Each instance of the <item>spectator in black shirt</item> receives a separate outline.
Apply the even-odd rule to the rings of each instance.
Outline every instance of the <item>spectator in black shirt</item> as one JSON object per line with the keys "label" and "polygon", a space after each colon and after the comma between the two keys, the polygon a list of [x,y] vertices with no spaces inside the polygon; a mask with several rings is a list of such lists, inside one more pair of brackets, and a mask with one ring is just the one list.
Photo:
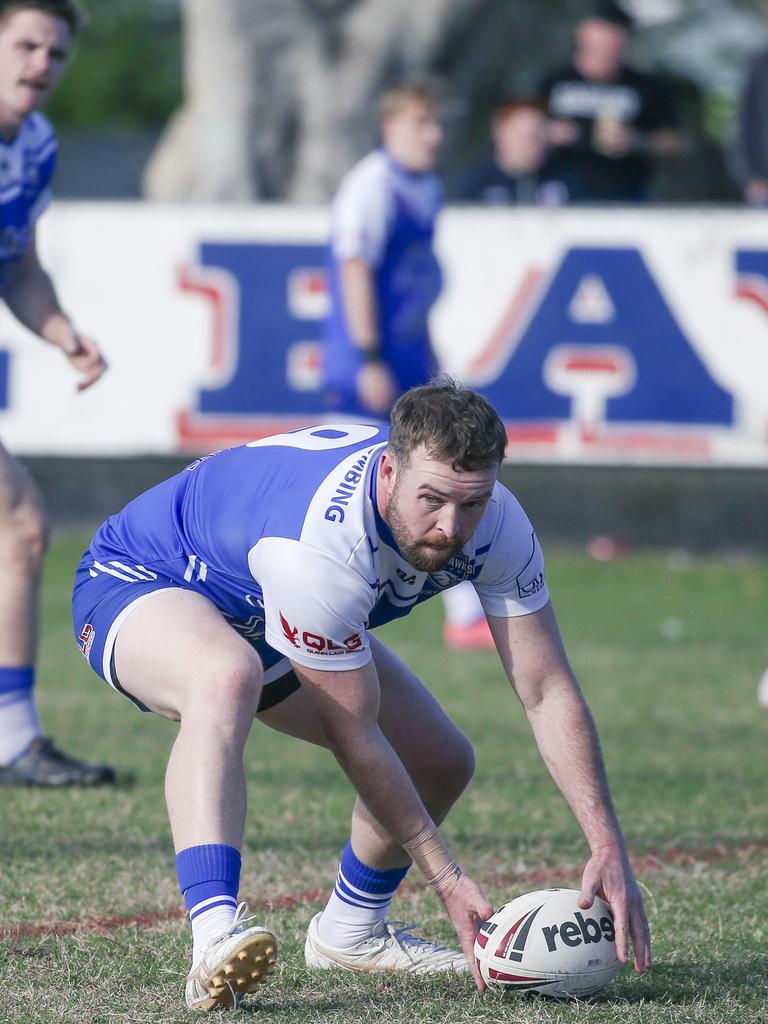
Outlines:
{"label": "spectator in black shirt", "polygon": [[504,102],[496,109],[491,126],[493,149],[486,159],[468,172],[456,189],[455,198],[460,201],[490,205],[562,205],[568,198],[566,185],[552,177],[547,171],[548,143],[548,120],[543,103],[535,98]]}
{"label": "spectator in black shirt", "polygon": [[575,50],[572,64],[548,76],[542,84],[542,93],[551,119],[552,165],[554,174],[569,182],[570,200],[635,202],[648,200],[649,184],[654,158],[679,155],[685,146],[678,125],[674,92],[663,77],[634,69],[622,62],[633,25],[632,17],[615,2],[605,2],[598,5],[594,13],[577,24],[575,32]]}

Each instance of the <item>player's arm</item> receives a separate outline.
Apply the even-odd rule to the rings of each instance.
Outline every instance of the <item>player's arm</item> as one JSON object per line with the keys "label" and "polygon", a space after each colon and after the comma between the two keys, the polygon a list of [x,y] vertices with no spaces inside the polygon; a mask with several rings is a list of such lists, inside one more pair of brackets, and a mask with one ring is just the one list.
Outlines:
{"label": "player's arm", "polygon": [[365,359],[380,356],[379,317],[372,267],[359,257],[341,260],[340,269],[340,277],[341,291],[347,325],[354,345],[359,349]]}
{"label": "player's arm", "polygon": [[100,377],[106,368],[106,363],[94,341],[78,333],[60,306],[52,279],[39,262],[34,233],[30,244],[15,269],[2,296],[14,316],[27,328],[62,351],[80,377],[77,387],[80,391],[90,386]]}
{"label": "player's arm", "polygon": [[341,260],[340,271],[340,286],[346,321],[353,343],[360,353],[362,364],[358,373],[357,388],[360,401],[374,413],[387,413],[395,398],[395,384],[390,371],[381,354],[381,342],[379,330],[379,313],[372,267],[359,257]]}
{"label": "player's arm", "polygon": [[293,662],[293,668],[313,702],[330,749],[368,809],[396,842],[404,848],[424,874],[445,905],[481,992],[485,987],[474,964],[473,945],[478,924],[493,912],[478,886],[464,874],[447,850],[411,779],[395,751],[378,725],[379,701],[379,683],[373,660],[361,668],[342,671],[317,671]]}
{"label": "player's arm", "polygon": [[534,613],[507,618],[489,616],[489,622],[504,668],[527,715],[543,760],[578,821],[590,848],[591,856],[583,874],[581,907],[589,907],[596,893],[607,899],[615,914],[617,953],[624,963],[628,958],[628,933],[632,940],[635,969],[641,973],[651,965],[649,929],[639,890],[630,866],[625,841],[613,807],[594,721],[567,659],[551,604]]}

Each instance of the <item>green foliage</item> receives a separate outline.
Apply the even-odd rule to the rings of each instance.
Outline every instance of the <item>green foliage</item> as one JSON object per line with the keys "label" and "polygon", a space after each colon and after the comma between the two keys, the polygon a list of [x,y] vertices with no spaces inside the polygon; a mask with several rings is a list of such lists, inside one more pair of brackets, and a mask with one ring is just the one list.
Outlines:
{"label": "green foliage", "polygon": [[[566,643],[598,723],[614,794],[645,898],[654,937],[656,964],[642,979],[627,969],[594,1001],[564,1004],[475,993],[469,978],[364,977],[306,970],[301,954],[305,930],[332,883],[352,804],[351,790],[329,753],[256,727],[246,750],[250,800],[242,888],[281,943],[278,973],[234,1018],[273,1024],[510,1024],[616,1024],[765,1024],[768,1001],[765,754],[768,717],[755,702],[756,682],[767,664],[768,566],[765,559],[740,560],[638,554],[618,563],[594,563],[578,551],[549,551],[550,580]],[[117,788],[82,792],[3,791],[0,836],[0,976],[4,1024],[148,1024],[190,1021],[181,993],[190,939],[173,873],[173,857],[163,801],[163,769],[176,726],[137,711],[87,669],[72,639],[68,602],[72,573],[88,538],[56,538],[48,561],[44,593],[40,693],[43,722],[66,751],[116,763],[122,778]],[[441,604],[434,600],[380,633],[420,675],[478,748],[477,778],[444,827],[452,848],[495,904],[546,884],[578,885],[586,851],[582,836],[539,759],[525,717],[510,692],[494,654],[448,653],[440,644]],[[450,943],[450,926],[438,901],[413,872],[397,899],[396,916],[419,921],[424,934]],[[65,925],[47,934],[2,931],[53,922]],[[152,925],[137,919],[160,912]]]}
{"label": "green foliage", "polygon": [[45,109],[59,130],[91,127],[154,128],[164,123],[182,99],[182,53],[180,12],[176,0],[91,0],[87,6],[88,24],[77,41],[70,66],[62,83]]}

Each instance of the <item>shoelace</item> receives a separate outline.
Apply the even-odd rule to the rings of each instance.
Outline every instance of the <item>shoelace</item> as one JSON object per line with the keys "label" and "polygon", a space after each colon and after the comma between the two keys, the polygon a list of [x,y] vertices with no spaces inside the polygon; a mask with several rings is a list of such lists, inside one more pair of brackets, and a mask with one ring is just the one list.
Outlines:
{"label": "shoelace", "polygon": [[413,956],[412,951],[418,950],[423,953],[428,949],[435,952],[447,951],[447,947],[410,934],[410,930],[418,927],[417,922],[410,922],[394,920],[384,920],[383,925],[385,930],[395,942],[400,950],[405,954],[412,963],[416,963],[418,956]]}
{"label": "shoelace", "polygon": [[230,937],[256,921],[256,916],[251,913],[249,905],[245,902],[240,902],[237,907],[234,918],[228,928],[217,937],[217,942]]}

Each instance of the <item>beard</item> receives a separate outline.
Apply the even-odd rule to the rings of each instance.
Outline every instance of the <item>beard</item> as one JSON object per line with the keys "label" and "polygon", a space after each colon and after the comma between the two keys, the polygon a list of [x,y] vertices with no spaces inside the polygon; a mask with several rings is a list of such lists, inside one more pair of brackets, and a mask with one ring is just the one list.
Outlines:
{"label": "beard", "polygon": [[437,533],[420,537],[414,537],[400,512],[397,501],[399,487],[395,484],[387,510],[386,520],[399,549],[408,564],[418,571],[430,573],[443,569],[454,554],[463,547],[464,542],[462,538],[446,538],[444,534]]}

